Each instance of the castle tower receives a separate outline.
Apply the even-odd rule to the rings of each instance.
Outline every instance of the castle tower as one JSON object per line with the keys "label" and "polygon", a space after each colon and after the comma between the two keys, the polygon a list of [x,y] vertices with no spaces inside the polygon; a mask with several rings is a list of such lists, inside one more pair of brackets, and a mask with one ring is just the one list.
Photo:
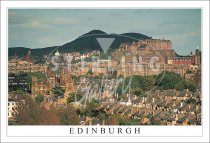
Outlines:
{"label": "castle tower", "polygon": [[201,63],[201,53],[198,46],[197,47],[195,53],[195,65],[200,65]]}

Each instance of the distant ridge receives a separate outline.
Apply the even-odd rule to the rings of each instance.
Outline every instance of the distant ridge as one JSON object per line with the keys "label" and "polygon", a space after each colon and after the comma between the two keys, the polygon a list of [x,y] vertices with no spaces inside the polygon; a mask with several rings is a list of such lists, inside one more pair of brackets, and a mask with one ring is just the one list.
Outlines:
{"label": "distant ridge", "polygon": [[[58,48],[59,52],[63,53],[66,52],[78,52],[82,53],[89,52],[95,50],[103,51],[100,45],[97,41],[96,38],[115,38],[114,42],[112,44],[108,50],[108,52],[113,50],[117,48],[123,43],[131,43],[140,39],[150,39],[152,38],[145,35],[137,33],[129,33],[117,34],[111,33],[113,34],[107,34],[106,32],[99,30],[93,30],[80,36],[76,39],[63,45],[59,46],[48,47],[42,48],[31,49],[31,56],[34,57],[38,56],[39,57],[43,57],[44,55],[48,55],[56,48]],[[27,52],[30,47],[13,47],[9,48],[9,56],[13,56],[24,57],[26,56]]]}

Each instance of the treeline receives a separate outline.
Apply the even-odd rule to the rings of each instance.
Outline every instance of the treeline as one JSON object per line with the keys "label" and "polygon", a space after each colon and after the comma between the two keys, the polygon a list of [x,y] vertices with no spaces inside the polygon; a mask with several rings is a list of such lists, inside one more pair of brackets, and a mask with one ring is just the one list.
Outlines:
{"label": "treeline", "polygon": [[131,77],[127,77],[123,80],[125,81],[119,85],[117,91],[118,95],[122,95],[126,93],[128,93],[128,88],[126,90],[126,87],[131,87],[131,93],[135,94],[136,95],[141,95],[150,90],[159,90],[176,89],[181,91],[185,89],[189,89],[190,91],[195,92],[196,88],[194,84],[190,81],[185,80],[181,75],[176,73],[167,71],[164,71],[160,73],[160,74],[152,76],[143,76],[135,75]]}
{"label": "treeline", "polygon": [[173,72],[166,71],[161,73],[155,77],[156,82],[155,85],[156,85],[161,89],[165,89],[163,90],[170,89],[174,89],[181,90],[188,89],[193,92],[195,92],[196,89],[194,83],[191,81],[186,80],[179,74],[177,74]]}
{"label": "treeline", "polygon": [[56,108],[52,105],[51,105],[47,108],[41,104],[41,103],[29,96],[24,96],[24,98],[21,103],[21,100],[17,108],[17,112],[15,116],[15,121],[14,121],[9,124],[16,125],[79,125],[80,123],[79,117],[76,112],[75,108],[70,104],[67,105],[67,107],[64,107]]}
{"label": "treeline", "polygon": [[32,77],[36,77],[38,81],[45,81],[43,80],[47,78],[46,77],[45,73],[39,72],[30,72],[32,73],[27,73],[28,78],[30,83],[32,82]]}

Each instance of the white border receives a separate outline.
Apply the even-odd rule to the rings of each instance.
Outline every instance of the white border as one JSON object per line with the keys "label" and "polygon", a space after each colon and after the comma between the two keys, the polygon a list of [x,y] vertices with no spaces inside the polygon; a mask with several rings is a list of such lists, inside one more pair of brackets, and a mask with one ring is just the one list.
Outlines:
{"label": "white border", "polygon": [[[163,142],[167,142],[171,141],[176,142],[205,142],[209,141],[209,38],[209,1],[143,1],[121,1],[123,2],[115,1],[82,1],[84,2],[78,1],[29,1],[2,1],[1,4],[1,71],[1,110],[1,118],[1,142],[39,142],[37,141],[45,142],[87,142],[100,142],[104,141],[115,142],[150,142],[154,141]],[[10,134],[22,135],[22,134],[30,136],[31,135],[47,135],[51,136],[55,135],[54,129],[60,132],[60,134],[67,137],[8,137],[6,133],[7,121],[6,122],[7,103],[4,101],[7,101],[6,97],[7,93],[7,71],[6,73],[7,65],[7,45],[6,31],[7,25],[7,7],[12,8],[12,7],[17,8],[65,8],[72,7],[79,8],[146,8],[202,8],[203,19],[202,24],[203,29],[202,42],[202,60],[203,64],[202,75],[202,92],[203,96],[202,103],[202,107],[205,107],[202,111],[203,115],[203,121],[202,126],[193,126],[189,127],[183,126],[178,126],[174,127],[166,126],[157,127],[153,126],[142,126],[141,128],[142,132],[141,136],[146,136],[144,137],[89,137],[69,137],[66,133],[68,127],[62,126],[58,126],[55,128],[51,126],[45,127],[35,126],[8,127],[9,133]],[[194,136],[192,137],[170,137],[172,132],[175,136]],[[158,136],[167,136],[165,137],[146,137],[147,135]],[[203,134],[201,134],[201,127],[203,127]],[[9,130],[11,128],[13,130]]]}

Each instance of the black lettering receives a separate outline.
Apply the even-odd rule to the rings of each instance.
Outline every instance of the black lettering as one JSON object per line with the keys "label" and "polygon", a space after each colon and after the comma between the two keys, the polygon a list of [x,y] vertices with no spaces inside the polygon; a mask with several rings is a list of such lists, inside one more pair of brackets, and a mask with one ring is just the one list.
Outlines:
{"label": "black lettering", "polygon": [[78,134],[79,134],[83,133],[83,129],[82,128],[78,128]]}
{"label": "black lettering", "polygon": [[135,128],[135,134],[140,134],[140,128]]}
{"label": "black lettering", "polygon": [[126,128],[126,132],[127,134],[131,134],[131,128]]}
{"label": "black lettering", "polygon": [[122,134],[122,128],[118,128],[118,134]]}
{"label": "black lettering", "polygon": [[74,134],[74,128],[70,128],[70,134]]}

